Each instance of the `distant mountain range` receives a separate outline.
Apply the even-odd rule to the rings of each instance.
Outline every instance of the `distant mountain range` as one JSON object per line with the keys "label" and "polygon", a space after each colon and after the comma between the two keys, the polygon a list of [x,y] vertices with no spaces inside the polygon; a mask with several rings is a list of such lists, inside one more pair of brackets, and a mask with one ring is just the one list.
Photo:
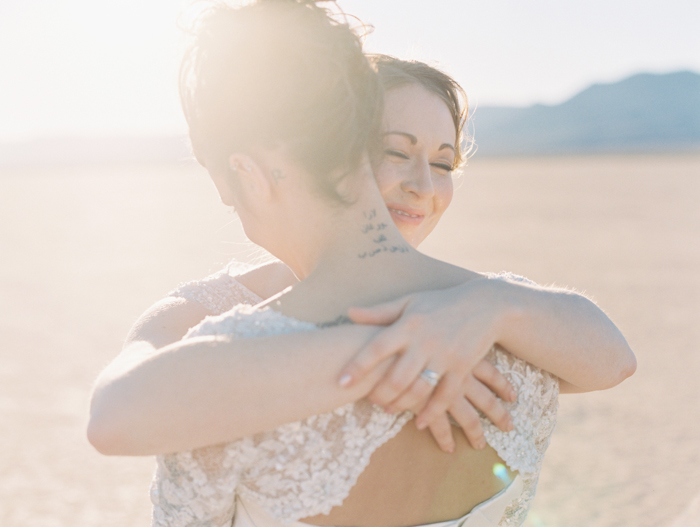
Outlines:
{"label": "distant mountain range", "polygon": [[700,74],[688,71],[666,74],[638,74],[612,84],[595,84],[563,103],[554,106],[536,105],[524,108],[480,107],[474,111],[472,124],[479,155],[514,155],[623,152],[700,151]]}
{"label": "distant mountain range", "polygon": [[[562,104],[551,106],[538,104],[527,108],[479,107],[473,112],[472,125],[479,156],[530,155],[604,153],[700,151],[700,74],[688,71],[666,74],[638,74],[613,84],[594,84]],[[135,138],[71,137],[46,138],[14,143],[0,143],[0,166],[165,162],[180,162],[192,159],[186,137]]]}

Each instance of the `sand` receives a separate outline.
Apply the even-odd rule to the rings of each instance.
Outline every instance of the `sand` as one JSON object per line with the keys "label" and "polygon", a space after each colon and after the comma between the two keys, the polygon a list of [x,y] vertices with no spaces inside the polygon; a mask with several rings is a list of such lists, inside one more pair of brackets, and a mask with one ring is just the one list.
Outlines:
{"label": "sand", "polygon": [[[684,527],[700,525],[700,396],[697,389],[700,361],[700,155],[510,159],[473,159],[458,183],[454,204],[432,238],[424,246],[425,252],[479,271],[511,270],[543,284],[569,285],[593,297],[620,327],[638,356],[637,374],[612,391],[562,396],[559,421],[541,476],[539,492],[528,522],[530,526],[573,527]],[[90,384],[99,371],[118,352],[128,328],[141,312],[179,283],[216,271],[231,258],[256,259],[258,252],[245,242],[237,220],[219,203],[205,173],[190,164],[0,170],[0,424],[0,526],[146,526],[149,522],[148,488],[154,464],[151,458],[107,458],[96,453],[86,441],[84,433]]]}

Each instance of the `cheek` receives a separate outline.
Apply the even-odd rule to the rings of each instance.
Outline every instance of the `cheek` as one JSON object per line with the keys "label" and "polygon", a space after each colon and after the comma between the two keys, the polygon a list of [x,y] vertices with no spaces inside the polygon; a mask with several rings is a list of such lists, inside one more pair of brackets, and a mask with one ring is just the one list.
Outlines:
{"label": "cheek", "polygon": [[454,188],[452,177],[448,175],[440,179],[442,180],[434,182],[435,196],[434,200],[435,202],[435,210],[441,214],[448,208],[452,200]]}
{"label": "cheek", "polygon": [[394,164],[384,161],[374,167],[374,173],[375,179],[381,194],[385,196],[388,194],[400,184],[401,180],[399,172]]}

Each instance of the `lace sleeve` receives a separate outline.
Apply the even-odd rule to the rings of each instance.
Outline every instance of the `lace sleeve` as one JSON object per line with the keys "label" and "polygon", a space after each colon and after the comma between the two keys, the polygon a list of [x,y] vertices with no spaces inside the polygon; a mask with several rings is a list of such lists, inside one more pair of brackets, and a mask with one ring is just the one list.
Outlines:
{"label": "lace sleeve", "polygon": [[153,506],[152,523],[153,527],[190,527],[195,525],[211,527],[230,526],[235,513],[235,489],[238,483],[239,475],[234,463],[235,451],[234,445],[228,444],[208,447],[186,452],[157,456],[157,467],[150,494]]}
{"label": "lace sleeve", "polygon": [[487,441],[512,470],[517,470],[523,479],[523,490],[520,496],[509,505],[500,524],[504,526],[520,526],[524,521],[534,498],[544,455],[555,427],[558,407],[559,381],[557,377],[522,360],[499,348],[492,348],[487,357],[511,383],[519,394],[515,403],[504,403],[513,418],[514,430],[510,432],[503,432],[483,416],[482,423]]}
{"label": "lace sleeve", "polygon": [[173,297],[179,297],[198,302],[214,315],[219,315],[231,309],[238,304],[245,304],[254,305],[264,300],[244,286],[228,273],[228,268],[200,280],[193,281],[182,284],[167,295]]}

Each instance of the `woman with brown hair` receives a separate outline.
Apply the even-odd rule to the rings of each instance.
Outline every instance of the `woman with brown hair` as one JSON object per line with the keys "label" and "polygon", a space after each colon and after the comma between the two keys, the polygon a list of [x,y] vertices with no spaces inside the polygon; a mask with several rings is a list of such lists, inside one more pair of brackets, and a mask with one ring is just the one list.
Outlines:
{"label": "woman with brown hair", "polygon": [[[454,518],[508,487],[513,519],[525,512],[534,489],[531,475],[521,487],[507,485],[516,474],[503,466],[534,475],[553,425],[558,382],[551,376],[501,351],[490,354],[519,391],[519,401],[510,404],[515,429],[508,437],[484,420],[489,447],[472,451],[462,436],[456,436],[456,458],[445,459],[420,430],[404,426],[409,414],[392,415],[365,403],[352,403],[368,394],[390,366],[388,362],[372,370],[371,375],[338,385],[338,372],[354,351],[378,333],[371,327],[345,326],[300,335],[295,332],[330,325],[352,306],[373,304],[432,289],[459,288],[477,298],[515,296],[513,287],[526,292],[520,298],[554,295],[553,305],[568,302],[571,295],[497,281],[426,258],[400,239],[395,222],[418,243],[428,234],[451,198],[451,174],[459,148],[459,134],[447,103],[427,89],[410,83],[390,90],[400,103],[414,97],[427,112],[393,115],[388,96],[383,155],[376,163],[377,188],[364,156],[381,114],[381,91],[353,33],[311,2],[266,1],[237,9],[218,7],[203,17],[183,88],[197,158],[207,167],[225,203],[236,206],[247,235],[290,266],[303,281],[265,307],[247,313],[240,310],[203,324],[184,341],[149,354],[169,342],[146,338],[158,314],[147,314],[132,334],[131,348],[100,377],[93,402],[92,440],[105,446],[104,437],[128,436],[150,412],[160,436],[176,436],[167,447],[147,445],[153,451],[189,441],[192,447],[242,438],[230,445],[162,457],[154,495],[157,521],[170,525],[195,521],[218,524],[232,521],[236,499],[250,509],[262,507],[254,521],[306,519],[309,523],[340,525],[406,525]],[[471,372],[495,342],[508,349],[524,347],[521,309],[496,318],[483,341],[498,337],[460,366]],[[449,364],[421,364],[406,397],[417,399],[439,381],[436,398],[449,392]],[[328,412],[342,418],[345,437],[325,435],[329,428],[308,427],[322,416],[268,432],[269,441],[254,435],[284,423]],[[203,425],[184,441],[159,410],[174,402],[184,416]],[[551,359],[556,352],[543,354],[557,376],[580,383],[589,380],[562,358]],[[631,372],[627,347],[611,363],[620,371],[604,382],[617,382]],[[471,420],[461,396],[449,402],[452,416],[467,427]],[[541,349],[552,338],[534,324],[526,351]],[[107,414],[119,430],[123,415],[137,425],[111,435],[102,418]],[[200,287],[203,309],[222,301],[207,284]],[[220,401],[233,392],[237,393],[236,408],[222,409]],[[517,463],[509,446],[520,444],[528,459]],[[302,469],[294,460],[300,448],[311,464]],[[172,316],[191,299],[166,306]],[[243,336],[254,337],[246,349],[236,347]],[[395,365],[415,369],[415,356]],[[305,441],[300,429],[308,430],[319,442]],[[267,335],[293,331],[281,341]],[[396,463],[406,454],[419,463]],[[307,342],[323,333],[315,349]],[[197,296],[183,288],[178,298]],[[330,347],[339,338],[346,350]],[[313,470],[314,455],[322,468]],[[133,418],[135,406],[142,416]]]}

